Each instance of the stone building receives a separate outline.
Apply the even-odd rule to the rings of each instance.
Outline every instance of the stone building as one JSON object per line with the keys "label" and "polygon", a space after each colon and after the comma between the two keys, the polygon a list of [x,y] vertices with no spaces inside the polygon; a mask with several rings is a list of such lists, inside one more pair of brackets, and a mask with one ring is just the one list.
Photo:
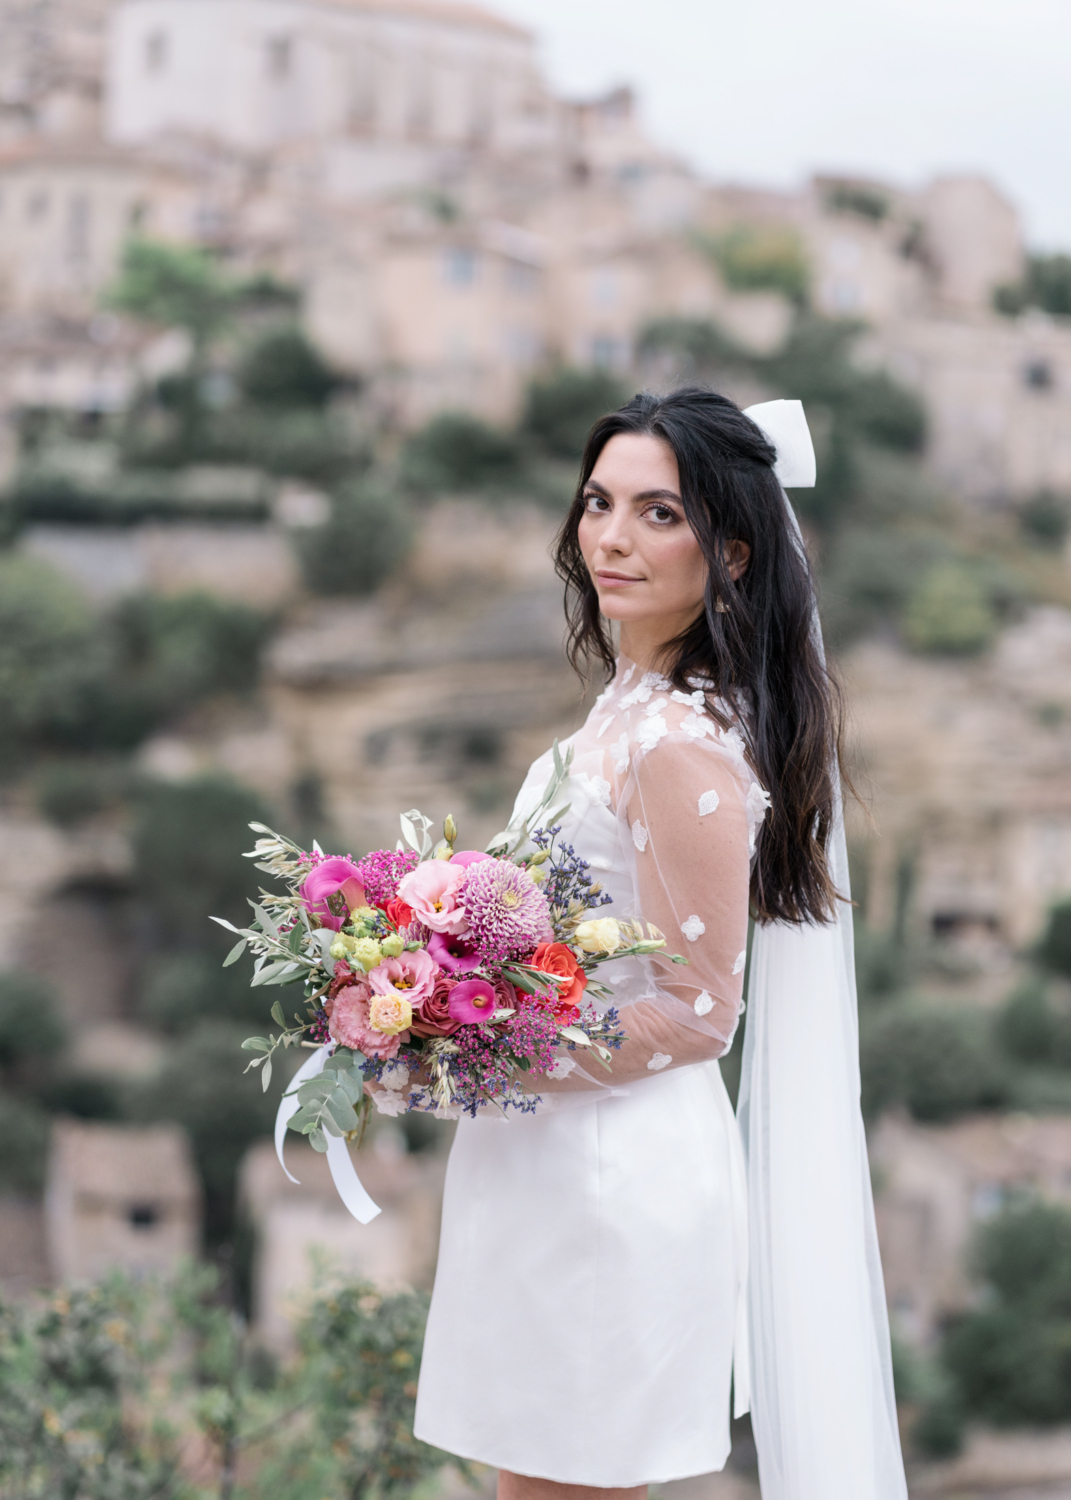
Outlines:
{"label": "stone building", "polygon": [[58,1281],[91,1281],[117,1269],[136,1274],[173,1272],[183,1257],[196,1255],[200,1244],[200,1193],[186,1135],[178,1126],[164,1125],[138,1129],[61,1119],[54,1125],[45,1199],[45,1228],[52,1275]]}

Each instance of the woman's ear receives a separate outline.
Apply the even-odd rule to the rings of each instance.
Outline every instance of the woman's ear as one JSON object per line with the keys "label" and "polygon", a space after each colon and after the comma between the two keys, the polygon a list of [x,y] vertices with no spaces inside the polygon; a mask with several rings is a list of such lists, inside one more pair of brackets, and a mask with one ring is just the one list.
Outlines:
{"label": "woman's ear", "polygon": [[739,580],[746,570],[751,556],[751,546],[745,541],[736,539],[725,543],[723,551],[723,560],[730,578],[734,583]]}

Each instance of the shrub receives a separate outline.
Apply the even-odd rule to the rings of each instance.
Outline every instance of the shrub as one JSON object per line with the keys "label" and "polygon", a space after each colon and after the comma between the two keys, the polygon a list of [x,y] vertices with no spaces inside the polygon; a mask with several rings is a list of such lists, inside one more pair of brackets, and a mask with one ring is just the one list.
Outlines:
{"label": "shrub", "polygon": [[1040,490],[1023,502],[1019,507],[1018,516],[1020,527],[1028,539],[1044,547],[1060,548],[1065,541],[1071,528],[1071,500],[1067,496],[1048,490]]}
{"label": "shrub", "polygon": [[413,484],[425,491],[473,490],[509,483],[517,478],[521,461],[520,448],[515,438],[466,413],[442,413],[432,419],[423,430],[408,440],[403,451],[403,470]]}
{"label": "shrub", "polygon": [[1039,961],[1050,970],[1067,978],[1071,978],[1071,900],[1065,900],[1053,906],[1048,916],[1046,928],[1038,947],[1037,953]]}
{"label": "shrub", "polygon": [[[316,1302],[301,1332],[302,1349],[312,1364],[312,1409],[325,1445],[341,1455],[344,1493],[355,1497],[375,1493],[380,1500],[404,1500],[422,1480],[430,1479],[446,1460],[445,1456],[412,1436],[416,1391],[427,1311],[427,1298],[409,1291],[388,1296],[371,1285],[350,1285]],[[470,1471],[464,1461],[452,1460],[467,1478]]]}
{"label": "shrub", "polygon": [[584,370],[563,368],[548,376],[533,382],[528,388],[521,430],[549,454],[576,462],[580,458],[590,429],[598,418],[620,407],[628,399],[629,391],[615,376],[604,370]]}
{"label": "shrub", "polygon": [[793,229],[775,225],[747,225],[741,224],[709,242],[709,250],[727,286],[736,291],[775,291],[800,304],[806,300],[810,277],[810,269],[803,243]]}
{"label": "shrub", "polygon": [[908,599],[904,615],[904,632],[909,644],[919,652],[964,655],[980,652],[990,644],[997,630],[997,620],[986,591],[974,573],[961,564],[948,563],[935,566],[923,577]]}
{"label": "shrub", "polygon": [[209,921],[210,914],[244,923],[248,912],[245,898],[257,896],[258,878],[249,861],[240,858],[254,840],[248,826],[251,821],[270,821],[270,815],[257,793],[221,777],[208,777],[180,784],[160,783],[148,785],[139,797],[133,833],[135,887],[152,914],[154,929],[165,939],[211,953],[229,946],[225,933]]}
{"label": "shrub", "polygon": [[279,409],[322,408],[340,382],[338,377],[298,326],[272,329],[263,334],[245,353],[238,370],[238,384],[246,399],[256,405]]}
{"label": "shrub", "polygon": [[399,494],[366,480],[344,487],[334,496],[331,520],[322,526],[305,530],[295,536],[306,587],[317,595],[365,595],[372,592],[390,577],[409,551],[412,533],[408,508]]}
{"label": "shrub", "polygon": [[50,1129],[49,1117],[35,1100],[0,1090],[0,1138],[3,1142],[3,1150],[0,1154],[0,1191],[36,1193],[44,1186]]}
{"label": "shrub", "polygon": [[989,1297],[980,1308],[961,1317],[948,1331],[941,1353],[970,1413],[998,1425],[1055,1424],[1071,1420],[1071,1213],[1063,1206],[1029,1201],[1013,1204],[981,1229],[975,1244],[974,1261],[976,1272],[989,1288]]}
{"label": "shrub", "polygon": [[31,1057],[53,1054],[63,1046],[65,1035],[54,993],[48,982],[36,974],[13,970],[0,974],[0,1068],[8,1069]]}
{"label": "shrub", "polygon": [[904,1105],[917,1120],[938,1121],[976,1110],[999,1108],[1006,1101],[1009,1085],[990,1038],[987,1018],[973,1011],[911,1002],[885,1008],[861,1029],[861,1066],[865,1112],[871,1117],[896,1104]]}

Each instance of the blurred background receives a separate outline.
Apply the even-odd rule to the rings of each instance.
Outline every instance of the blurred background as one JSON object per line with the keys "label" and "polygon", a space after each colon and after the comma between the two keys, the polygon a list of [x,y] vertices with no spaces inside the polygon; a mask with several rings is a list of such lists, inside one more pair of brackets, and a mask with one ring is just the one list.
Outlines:
{"label": "blurred background", "polygon": [[[380,1445],[360,1474],[338,1457],[349,1409],[406,1411],[433,1262],[449,1126],[383,1120],[361,1150],[363,1177],[385,1213],[365,1229],[347,1219],[318,1158],[291,1137],[297,1189],[280,1174],[268,1139],[279,1092],[242,1075],[238,1042],[267,1015],[207,914],[241,920],[250,894],[250,818],[354,856],[395,839],[400,808],[455,814],[470,846],[499,828],[531,759],[583,719],[585,696],[563,660],[560,591],[548,557],[590,422],[636,390],[700,378],[745,403],[784,395],[804,400],[819,454],[819,486],[794,495],[821,582],[824,623],[848,693],[863,1088],[913,1495],[1071,1496],[1071,206],[1068,13],[1053,0],[858,6],[668,2],[655,20],[633,0],[570,0],[0,0],[0,1283],[3,1293],[0,1447],[81,1484],[32,1492],[111,1497],[100,1474],[119,1463],[133,1494],[269,1494],[276,1500],[464,1492],[462,1475]],[[174,1446],[122,1435],[129,1390],[157,1390],[164,1368],[187,1382],[164,1400]],[[694,1500],[756,1497],[746,1425],[724,1477],[671,1487]],[[151,1342],[153,1278],[166,1280],[179,1353]],[[381,1356],[392,1375],[373,1389],[355,1375]],[[86,1417],[84,1368],[109,1398]],[[0,1496],[31,1494],[1,1464]],[[109,1462],[78,1455],[90,1429]]]}

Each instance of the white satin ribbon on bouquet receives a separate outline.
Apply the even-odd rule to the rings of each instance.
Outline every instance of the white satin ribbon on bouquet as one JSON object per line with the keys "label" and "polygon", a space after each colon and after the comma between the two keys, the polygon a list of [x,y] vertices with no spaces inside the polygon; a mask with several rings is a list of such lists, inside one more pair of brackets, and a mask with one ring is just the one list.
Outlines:
{"label": "white satin ribbon on bouquet", "polygon": [[[333,1181],[348,1211],[362,1224],[367,1224],[381,1212],[364,1187],[357,1174],[345,1139],[325,1132],[327,1143],[327,1160]],[[291,1182],[298,1184],[299,1180],[289,1172],[284,1159],[284,1146],[289,1121],[300,1107],[297,1096],[300,1085],[319,1074],[333,1049],[326,1044],[312,1054],[296,1073],[280,1103],[276,1118],[274,1135],[276,1152],[280,1165]]]}
{"label": "white satin ribbon on bouquet", "polygon": [[[828,850],[830,874],[842,900],[831,923],[755,925],[748,992],[749,1009],[737,1114],[747,1157],[752,1411],[763,1500],[906,1500],[907,1491],[899,1442],[888,1323],[860,1101],[857,1010],[848,865],[838,776],[834,824]],[[778,449],[775,473],[783,488],[815,484],[815,456],[801,402],[775,400],[745,410]],[[786,494],[785,501],[802,552],[798,523]],[[821,650],[821,631],[816,607],[813,628]]]}

